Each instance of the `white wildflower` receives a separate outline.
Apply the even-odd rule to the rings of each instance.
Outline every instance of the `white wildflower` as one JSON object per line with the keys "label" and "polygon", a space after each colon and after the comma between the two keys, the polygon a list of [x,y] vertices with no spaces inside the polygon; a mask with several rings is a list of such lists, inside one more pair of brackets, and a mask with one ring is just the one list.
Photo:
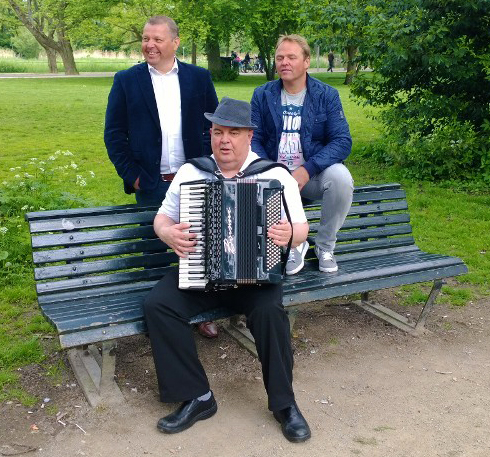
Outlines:
{"label": "white wildflower", "polygon": [[45,170],[45,169],[41,167],[38,169],[42,172],[46,171]]}
{"label": "white wildflower", "polygon": [[19,181],[19,186],[24,186],[25,184],[24,180],[23,182],[22,180],[20,183]]}
{"label": "white wildflower", "polygon": [[5,264],[5,268],[6,266],[7,268],[12,266],[12,263],[10,262],[6,262]]}
{"label": "white wildflower", "polygon": [[20,176],[21,175],[17,174],[13,177],[19,179],[20,179]]}
{"label": "white wildflower", "polygon": [[8,185],[8,182],[7,181],[3,181],[2,184],[4,185]]}
{"label": "white wildflower", "polygon": [[24,177],[29,178],[34,178],[34,176],[26,172],[24,173]]}
{"label": "white wildflower", "polygon": [[9,171],[14,171],[17,169],[15,168],[10,168]]}
{"label": "white wildflower", "polygon": [[63,151],[63,153],[62,151],[63,155],[68,156],[73,156],[73,153],[69,151]]}
{"label": "white wildflower", "polygon": [[39,210],[44,211],[45,209],[46,208],[40,207]]}
{"label": "white wildflower", "polygon": [[90,176],[93,178],[95,177],[95,173],[93,171],[89,171]]}
{"label": "white wildflower", "polygon": [[21,207],[21,210],[24,211],[28,209],[28,205],[23,205],[25,206]]}
{"label": "white wildflower", "polygon": [[0,234],[4,235],[8,232],[8,228],[6,227],[0,227]]}
{"label": "white wildflower", "polygon": [[76,184],[82,186],[86,186],[87,183],[86,182],[85,178],[81,175],[76,175],[77,181],[76,179]]}
{"label": "white wildflower", "polygon": [[59,156],[61,153],[61,151],[59,150],[55,152],[55,156]]}
{"label": "white wildflower", "polygon": [[56,157],[53,155],[52,155],[48,157],[48,161],[49,160],[53,161],[56,160]]}
{"label": "white wildflower", "polygon": [[34,210],[34,206],[30,206],[29,208],[30,210]]}
{"label": "white wildflower", "polygon": [[29,160],[33,161],[37,161],[39,159],[35,158],[30,158]]}
{"label": "white wildflower", "polygon": [[40,160],[39,165],[45,165],[45,161],[41,161]]}
{"label": "white wildflower", "polygon": [[70,168],[76,169],[78,168],[77,164],[76,164],[72,161],[70,165],[72,167]]}

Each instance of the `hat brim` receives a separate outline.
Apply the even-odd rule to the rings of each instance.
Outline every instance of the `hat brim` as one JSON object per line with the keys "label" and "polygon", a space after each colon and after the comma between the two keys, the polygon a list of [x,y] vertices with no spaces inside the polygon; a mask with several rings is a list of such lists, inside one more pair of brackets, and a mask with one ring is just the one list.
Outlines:
{"label": "hat brim", "polygon": [[214,113],[204,113],[205,118],[209,120],[210,122],[223,126],[229,127],[246,128],[251,129],[255,129],[259,128],[255,125],[251,123],[248,125],[246,125],[238,123],[225,119],[218,117],[220,116],[215,116]]}

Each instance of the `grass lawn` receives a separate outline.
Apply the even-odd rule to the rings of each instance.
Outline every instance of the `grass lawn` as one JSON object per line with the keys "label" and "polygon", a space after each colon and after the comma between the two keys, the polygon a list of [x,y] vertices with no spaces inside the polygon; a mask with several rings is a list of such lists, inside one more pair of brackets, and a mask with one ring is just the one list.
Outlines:
{"label": "grass lawn", "polygon": [[[30,262],[30,246],[27,226],[22,217],[26,210],[61,207],[68,205],[83,206],[133,203],[134,197],[124,194],[121,182],[107,156],[103,141],[104,115],[112,78],[57,78],[53,79],[0,79],[0,202],[2,206],[0,213],[0,319],[0,396],[20,396],[9,388],[16,379],[16,369],[24,364],[40,362],[45,354],[38,342],[38,336],[51,329],[37,311]],[[368,112],[349,99],[349,88],[342,85],[344,73],[332,73],[318,76],[339,90],[354,139],[353,151],[347,163],[358,185],[394,181],[400,181],[407,191],[415,238],[422,250],[460,256],[470,268],[470,273],[457,281],[476,286],[463,293],[446,288],[446,295],[455,297],[454,304],[464,304],[475,294],[488,293],[490,281],[490,195],[473,195],[453,192],[441,186],[401,179],[391,169],[359,160],[360,148],[379,137],[376,123],[368,116]],[[219,98],[225,95],[249,101],[255,88],[266,81],[263,75],[246,75],[233,82],[215,84]],[[9,189],[13,184],[31,179],[43,185],[29,188],[16,200]],[[408,288],[406,292],[413,302],[420,302],[419,289]]]}

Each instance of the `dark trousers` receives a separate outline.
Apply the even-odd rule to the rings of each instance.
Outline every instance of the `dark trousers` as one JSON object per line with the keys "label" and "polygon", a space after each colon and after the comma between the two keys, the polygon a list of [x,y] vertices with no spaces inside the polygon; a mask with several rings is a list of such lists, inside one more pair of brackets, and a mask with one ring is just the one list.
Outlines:
{"label": "dark trousers", "polygon": [[208,292],[178,290],[178,272],[176,268],[158,282],[146,298],[144,308],[156,370],[161,400],[165,402],[181,402],[196,398],[208,392],[210,387],[203,367],[199,360],[193,334],[189,319],[193,316],[210,309],[223,306],[231,307],[237,314],[246,314],[247,326],[255,339],[258,355],[262,365],[263,380],[268,396],[268,404],[270,411],[278,410],[291,406],[294,402],[292,383],[293,358],[291,346],[289,321],[282,304],[282,284],[242,287],[224,291]]}
{"label": "dark trousers", "polygon": [[136,190],[135,195],[138,206],[161,206],[164,199],[167,191],[171,183],[168,181],[164,182],[160,180],[158,183],[156,188],[150,191],[146,190]]}

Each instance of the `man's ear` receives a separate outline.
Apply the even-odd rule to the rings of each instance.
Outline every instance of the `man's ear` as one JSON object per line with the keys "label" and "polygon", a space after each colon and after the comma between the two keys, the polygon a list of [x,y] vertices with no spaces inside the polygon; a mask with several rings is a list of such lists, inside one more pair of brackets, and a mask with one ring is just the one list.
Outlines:
{"label": "man's ear", "polygon": [[249,135],[249,142],[251,142],[253,136],[254,130],[250,129],[249,132],[248,137]]}

